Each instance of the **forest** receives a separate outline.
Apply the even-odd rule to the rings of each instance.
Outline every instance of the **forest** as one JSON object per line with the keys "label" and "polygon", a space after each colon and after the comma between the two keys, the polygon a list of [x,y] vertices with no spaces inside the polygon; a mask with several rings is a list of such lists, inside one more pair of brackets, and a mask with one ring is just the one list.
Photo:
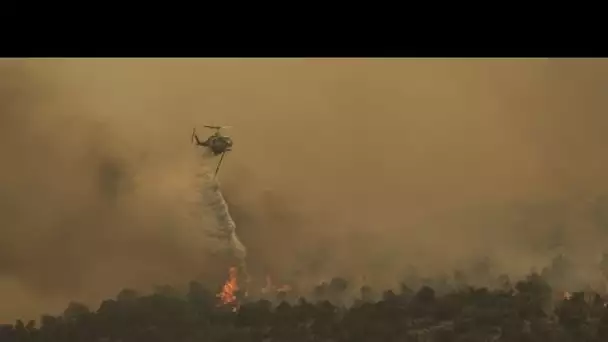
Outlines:
{"label": "forest", "polygon": [[[608,341],[608,311],[603,293],[587,290],[562,292],[552,285],[568,267],[567,258],[559,256],[540,273],[533,272],[513,283],[506,274],[492,278],[486,288],[467,285],[467,275],[457,271],[448,279],[410,279],[394,289],[379,292],[367,285],[355,289],[347,279],[336,277],[315,287],[304,296],[289,287],[271,288],[254,295],[238,289],[235,276],[228,280],[219,294],[194,281],[190,283],[187,291],[181,291],[169,286],[158,287],[154,293],[144,295],[129,289],[122,290],[115,298],[105,300],[96,311],[76,302],[71,302],[60,316],[44,315],[38,322],[17,320],[15,324],[0,326],[0,342],[62,341],[69,342],[102,341],[111,342],[276,341],[294,342],[303,341],[414,341],[419,342],[480,341]],[[490,274],[481,268],[476,276]]]}

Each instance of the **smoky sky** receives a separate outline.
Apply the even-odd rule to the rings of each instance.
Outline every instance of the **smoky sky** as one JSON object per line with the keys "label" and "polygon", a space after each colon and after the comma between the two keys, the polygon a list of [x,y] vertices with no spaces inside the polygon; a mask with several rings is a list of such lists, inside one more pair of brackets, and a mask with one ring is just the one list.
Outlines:
{"label": "smoky sky", "polygon": [[44,60],[0,60],[0,286],[0,320],[60,308],[69,297],[94,302],[116,293],[121,288],[188,281],[217,266],[197,225],[185,215],[184,199],[196,195],[194,171],[197,156],[189,142],[192,128],[208,124],[227,125],[236,145],[222,166],[220,178],[253,269],[283,277],[306,274],[311,278],[337,274],[362,274],[389,282],[409,265],[418,264],[429,269],[450,268],[479,255],[491,255],[507,270],[522,270],[545,260],[552,236],[567,249],[590,258],[600,252],[605,239],[608,158],[606,154],[608,64],[605,60],[525,59],[100,59]]}

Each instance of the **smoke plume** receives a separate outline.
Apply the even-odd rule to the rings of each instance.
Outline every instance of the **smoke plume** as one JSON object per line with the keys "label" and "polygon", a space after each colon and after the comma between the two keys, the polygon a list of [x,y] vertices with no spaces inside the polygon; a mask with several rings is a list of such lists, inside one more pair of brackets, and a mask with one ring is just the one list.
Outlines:
{"label": "smoke plume", "polygon": [[217,247],[191,209],[200,193],[197,172],[201,160],[189,142],[192,127],[207,124],[231,125],[235,146],[221,168],[222,186],[246,251],[251,273],[267,273],[280,278],[296,277],[313,282],[335,275],[364,276],[390,285],[413,265],[429,273],[461,268],[484,255],[490,257],[499,269],[515,273],[546,265],[558,249],[582,263],[595,261],[606,243],[606,204],[608,160],[604,150],[608,121],[604,91],[608,85],[608,64],[603,60],[575,60],[261,59],[133,59],[1,60],[0,65],[0,300],[0,321],[62,309],[69,298],[93,304],[125,287],[147,288],[155,284],[174,284],[228,269],[212,253]]}

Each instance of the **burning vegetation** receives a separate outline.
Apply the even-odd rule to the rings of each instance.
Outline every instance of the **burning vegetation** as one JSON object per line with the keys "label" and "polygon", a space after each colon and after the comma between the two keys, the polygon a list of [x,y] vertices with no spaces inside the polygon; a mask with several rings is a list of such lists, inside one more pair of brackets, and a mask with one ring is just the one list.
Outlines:
{"label": "burning vegetation", "polygon": [[266,279],[266,285],[263,289],[262,287],[261,293],[265,295],[290,292],[292,290],[291,286],[287,285],[275,286],[273,282],[271,277],[267,274],[265,281]]}
{"label": "burning vegetation", "polygon": [[237,296],[239,290],[238,279],[238,271],[236,267],[230,267],[228,280],[224,284],[220,292],[216,295],[220,300],[220,305],[231,307],[233,311],[237,311],[239,306],[239,302]]}
{"label": "burning vegetation", "polygon": [[[365,294],[372,292],[366,285],[361,288],[338,277],[321,286],[324,290],[305,299],[292,296],[280,301],[280,293],[290,290],[288,286],[274,286],[270,277],[266,277],[266,286],[260,286],[261,293],[276,294],[275,300],[239,300],[239,268],[230,267],[226,281],[216,298],[199,284],[192,282],[187,296],[182,296],[163,288],[157,293],[142,297],[131,291],[123,291],[116,299],[104,301],[98,310],[92,311],[82,304],[71,303],[61,316],[43,316],[39,323],[18,321],[13,325],[0,325],[0,342],[39,341],[203,341],[369,341],[470,341],[474,342],[489,341],[513,342],[526,341],[578,341],[601,342],[608,340],[608,311],[600,294],[589,296],[582,292],[569,292],[567,298],[555,298],[550,295],[556,291],[541,275],[533,274],[504,288],[463,287],[461,282],[450,279],[451,290],[446,291],[432,285],[402,286],[401,291],[387,290],[381,297],[371,298]],[[344,305],[343,299],[354,296],[352,304]],[[234,312],[226,312],[225,307],[230,307]],[[219,298],[219,307],[213,302]]]}
{"label": "burning vegetation", "polygon": [[[222,286],[220,292],[216,295],[219,300],[218,307],[226,307],[231,308],[235,313],[240,308],[242,299],[248,297],[248,292],[246,288],[243,288],[239,285],[240,281],[239,272],[237,267],[233,266],[229,268],[228,274],[228,278]],[[280,299],[284,299],[287,294],[292,291],[292,287],[286,284],[275,286],[271,278],[268,274],[265,278],[265,286],[260,289],[260,294],[264,297],[273,298],[273,295]],[[250,282],[248,278],[246,282]]]}

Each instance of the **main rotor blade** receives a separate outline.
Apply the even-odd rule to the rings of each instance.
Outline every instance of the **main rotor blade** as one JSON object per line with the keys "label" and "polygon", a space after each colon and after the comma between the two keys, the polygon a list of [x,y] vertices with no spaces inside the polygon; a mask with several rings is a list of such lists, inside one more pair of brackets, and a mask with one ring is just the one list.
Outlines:
{"label": "main rotor blade", "polygon": [[215,130],[223,129],[232,128],[232,126],[218,126],[208,125],[204,125],[204,127],[212,129],[217,129]]}

